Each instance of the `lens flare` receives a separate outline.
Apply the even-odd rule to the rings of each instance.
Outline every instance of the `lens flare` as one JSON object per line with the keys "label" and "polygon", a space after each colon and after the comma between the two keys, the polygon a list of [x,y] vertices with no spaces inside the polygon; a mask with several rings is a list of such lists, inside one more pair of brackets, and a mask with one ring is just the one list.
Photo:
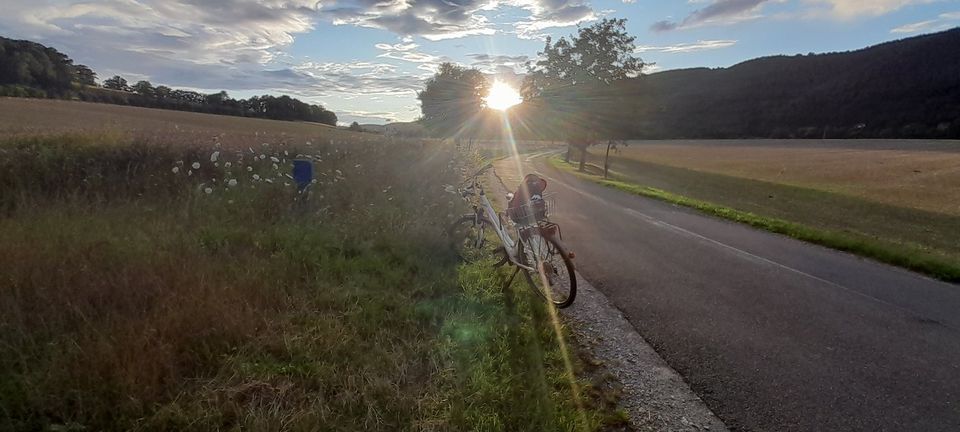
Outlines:
{"label": "lens flare", "polygon": [[486,98],[484,99],[487,107],[494,109],[503,111],[522,102],[522,97],[516,89],[507,83],[497,80],[492,85]]}

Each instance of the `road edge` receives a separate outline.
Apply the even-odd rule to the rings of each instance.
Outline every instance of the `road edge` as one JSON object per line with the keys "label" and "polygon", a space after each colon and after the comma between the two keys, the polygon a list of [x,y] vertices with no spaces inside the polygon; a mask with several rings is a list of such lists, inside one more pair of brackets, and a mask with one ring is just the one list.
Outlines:
{"label": "road edge", "polygon": [[[726,426],[693,391],[681,375],[669,366],[629,322],[620,310],[615,307],[604,294],[578,273],[578,289],[576,301],[571,307],[559,311],[574,334],[573,343],[591,356],[600,373],[607,373],[620,387],[619,408],[627,412],[630,428],[640,431],[729,431]],[[495,166],[491,173],[497,186],[505,194],[509,189]],[[498,199],[503,194],[494,194],[494,200]]]}

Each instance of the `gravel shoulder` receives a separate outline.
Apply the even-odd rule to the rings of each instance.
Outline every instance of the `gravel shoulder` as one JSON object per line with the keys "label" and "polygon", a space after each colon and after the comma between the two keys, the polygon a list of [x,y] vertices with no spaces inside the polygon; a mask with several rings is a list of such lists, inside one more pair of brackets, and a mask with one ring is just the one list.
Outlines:
{"label": "gravel shoulder", "polygon": [[[604,294],[596,289],[579,274],[576,302],[569,308],[561,310],[561,314],[574,332],[576,343],[589,352],[602,372],[614,378],[621,386],[620,406],[629,414],[631,428],[642,431],[728,431],[726,426],[691,389],[678,373],[668,366]],[[488,176],[487,183],[491,192],[488,196],[495,204],[503,206],[508,185],[519,185],[520,177],[516,164],[508,159],[495,162],[495,170]]]}

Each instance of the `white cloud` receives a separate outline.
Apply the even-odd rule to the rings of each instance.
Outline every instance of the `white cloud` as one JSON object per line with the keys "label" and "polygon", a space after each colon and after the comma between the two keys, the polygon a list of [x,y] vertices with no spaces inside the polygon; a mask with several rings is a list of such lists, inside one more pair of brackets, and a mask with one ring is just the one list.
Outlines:
{"label": "white cloud", "polygon": [[807,3],[824,8],[826,13],[832,16],[843,19],[851,19],[884,15],[908,6],[919,4],[930,3],[937,0],[805,0]]}
{"label": "white cloud", "polygon": [[739,41],[733,40],[702,40],[692,43],[684,43],[667,46],[638,46],[635,50],[636,53],[652,52],[671,53],[685,53],[692,52],[725,48],[735,45]]}
{"label": "white cloud", "polygon": [[947,29],[956,26],[960,21],[960,11],[954,12],[940,14],[935,19],[906,24],[892,29],[890,33],[899,34],[906,34],[934,32]]}

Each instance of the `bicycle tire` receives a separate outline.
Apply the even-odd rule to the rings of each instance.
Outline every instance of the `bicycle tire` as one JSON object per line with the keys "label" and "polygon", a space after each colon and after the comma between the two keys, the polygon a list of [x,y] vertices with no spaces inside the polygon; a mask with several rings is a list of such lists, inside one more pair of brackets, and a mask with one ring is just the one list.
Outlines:
{"label": "bicycle tire", "polygon": [[[491,240],[488,234],[495,232],[495,227],[489,219],[480,215],[481,234],[475,232],[477,217],[474,213],[463,216],[453,223],[447,230],[447,236],[450,241],[450,247],[462,261],[469,263],[473,263],[488,257],[493,257],[496,250],[496,245]],[[475,241],[480,235],[484,236],[478,249],[475,242],[472,247],[467,240]]]}
{"label": "bicycle tire", "polygon": [[[569,252],[563,242],[553,236],[542,236],[538,234],[534,234],[550,245],[548,251],[550,260],[541,260],[545,262],[549,262],[551,269],[537,262],[529,263],[527,251],[529,240],[520,243],[522,248],[520,255],[524,260],[526,265],[537,268],[535,272],[524,269],[523,273],[528,284],[543,298],[559,309],[569,307],[575,301],[577,286],[575,268]],[[551,285],[547,291],[542,287],[544,280]],[[540,268],[545,273],[554,272],[554,275],[545,274],[542,278]],[[562,266],[554,261],[558,258],[562,261]],[[565,272],[566,279],[562,278]]]}

